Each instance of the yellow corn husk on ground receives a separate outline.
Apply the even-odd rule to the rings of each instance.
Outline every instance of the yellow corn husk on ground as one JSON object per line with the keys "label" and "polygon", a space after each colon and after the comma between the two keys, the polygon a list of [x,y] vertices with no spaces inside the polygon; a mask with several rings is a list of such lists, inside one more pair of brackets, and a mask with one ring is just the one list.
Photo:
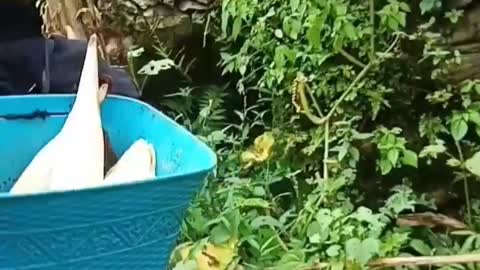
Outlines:
{"label": "yellow corn husk on ground", "polygon": [[260,163],[265,161],[271,156],[273,147],[275,140],[271,133],[268,132],[261,135],[255,139],[253,146],[248,150],[242,153],[240,158],[244,168],[248,168],[256,163]]}
{"label": "yellow corn husk on ground", "polygon": [[[233,238],[225,244],[219,245],[215,245],[211,243],[207,243],[202,250],[193,255],[196,262],[197,270],[227,270],[230,266],[236,254],[236,247],[239,241],[235,238]],[[180,248],[179,253],[183,262],[187,261],[191,254],[193,246],[194,245],[190,244]]]}

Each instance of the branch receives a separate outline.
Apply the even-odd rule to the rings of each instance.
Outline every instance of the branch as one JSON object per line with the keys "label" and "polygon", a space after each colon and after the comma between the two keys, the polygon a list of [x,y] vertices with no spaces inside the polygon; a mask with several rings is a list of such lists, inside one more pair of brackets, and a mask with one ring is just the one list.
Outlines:
{"label": "branch", "polygon": [[343,49],[340,48],[339,50],[340,54],[341,54],[348,60],[352,63],[362,68],[364,68],[366,65],[349,53]]}
{"label": "branch", "polygon": [[[461,264],[480,263],[480,254],[465,254],[463,255],[432,256],[404,257],[397,257],[385,258],[374,260],[366,264],[371,268],[389,268],[403,266],[442,266],[456,264]],[[302,270],[317,270],[327,268],[332,265],[328,263],[317,263],[317,264],[310,266],[302,268]]]}
{"label": "branch", "polygon": [[462,255],[436,256],[403,257],[399,257],[379,259],[368,263],[368,266],[377,268],[378,267],[387,267],[406,266],[439,265],[463,264],[474,263],[480,263],[480,254],[466,254]]}
{"label": "branch", "polygon": [[392,43],[384,53],[377,59],[369,62],[362,70],[357,76],[354,80],[338,99],[337,99],[327,115],[321,118],[312,114],[310,111],[310,107],[304,91],[310,91],[309,87],[304,87],[304,84],[300,84],[297,91],[299,95],[301,106],[303,111],[310,121],[317,125],[322,125],[332,117],[338,107],[351,92],[358,87],[358,84],[373,66],[380,63],[383,59],[384,55],[388,55],[395,47],[395,46],[399,40],[399,35],[397,35]]}
{"label": "branch", "polygon": [[304,84],[300,84],[298,88],[298,92],[301,106],[303,111],[310,121],[317,125],[322,125],[330,119],[340,104],[351,92],[354,88],[355,89],[358,83],[366,74],[372,66],[374,64],[369,63],[357,76],[354,80],[349,86],[346,91],[345,90],[338,100],[337,99],[327,115],[321,118],[312,114],[310,111],[310,106],[307,99],[304,91],[310,91],[308,87],[304,87]]}

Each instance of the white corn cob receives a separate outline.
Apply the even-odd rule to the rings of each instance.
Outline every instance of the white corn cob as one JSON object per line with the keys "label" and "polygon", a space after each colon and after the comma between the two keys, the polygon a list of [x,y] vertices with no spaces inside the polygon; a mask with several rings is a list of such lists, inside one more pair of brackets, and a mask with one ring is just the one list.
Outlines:
{"label": "white corn cob", "polygon": [[152,145],[148,143],[143,139],[139,139],[132,144],[125,152],[118,161],[107,173],[104,181],[101,185],[109,185],[145,180],[149,180],[155,177],[156,158],[154,149]]}

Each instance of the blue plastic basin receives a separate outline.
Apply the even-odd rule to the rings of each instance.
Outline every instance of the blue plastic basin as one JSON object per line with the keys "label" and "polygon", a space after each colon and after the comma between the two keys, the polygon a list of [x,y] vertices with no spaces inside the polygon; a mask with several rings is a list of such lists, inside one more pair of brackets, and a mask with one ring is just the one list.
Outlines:
{"label": "blue plastic basin", "polygon": [[[137,138],[144,138],[155,146],[157,159],[156,180],[116,186],[67,192],[61,192],[22,196],[11,196],[5,193],[0,196],[0,269],[110,269],[114,270],[153,269],[157,270],[166,269],[170,254],[174,247],[184,214],[194,194],[201,187],[203,180],[216,166],[216,156],[208,147],[178,124],[147,104],[126,97],[108,96],[102,107],[103,125],[109,136],[115,152],[120,156]],[[7,192],[39,149],[55,136],[62,126],[74,100],[74,95],[37,95],[0,97],[0,192]],[[32,118],[32,113],[46,116]]]}

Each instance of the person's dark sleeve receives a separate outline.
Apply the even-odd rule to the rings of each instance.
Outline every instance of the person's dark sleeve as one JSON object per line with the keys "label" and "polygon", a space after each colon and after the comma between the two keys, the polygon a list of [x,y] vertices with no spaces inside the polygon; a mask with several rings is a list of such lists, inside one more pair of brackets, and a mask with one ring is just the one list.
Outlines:
{"label": "person's dark sleeve", "polygon": [[[50,70],[51,82],[50,87],[52,92],[65,93],[69,93],[77,90],[77,85],[79,81],[87,47],[87,42],[78,40],[55,39],[53,43],[53,49],[50,53]],[[139,96],[138,92],[127,73],[122,69],[106,65],[105,61],[100,61],[99,66],[99,73],[100,79],[107,78],[111,83],[111,87],[108,93],[138,98]]]}
{"label": "person's dark sleeve", "polygon": [[[87,41],[60,39],[47,40],[43,38],[32,38],[28,39],[9,41],[0,43],[0,95],[14,95],[42,93],[75,93],[78,89],[78,83],[83,65],[87,46]],[[135,98],[139,98],[138,92],[128,75],[125,71],[119,68],[111,67],[100,61],[99,68],[99,75],[100,79],[108,80],[110,85],[109,94],[116,94]],[[44,73],[48,68],[47,76],[44,78]]]}
{"label": "person's dark sleeve", "polygon": [[12,95],[28,93],[37,87],[41,85],[42,80],[42,71],[44,64],[44,43],[43,39],[36,39],[26,39],[3,42],[0,43],[0,95]]}

